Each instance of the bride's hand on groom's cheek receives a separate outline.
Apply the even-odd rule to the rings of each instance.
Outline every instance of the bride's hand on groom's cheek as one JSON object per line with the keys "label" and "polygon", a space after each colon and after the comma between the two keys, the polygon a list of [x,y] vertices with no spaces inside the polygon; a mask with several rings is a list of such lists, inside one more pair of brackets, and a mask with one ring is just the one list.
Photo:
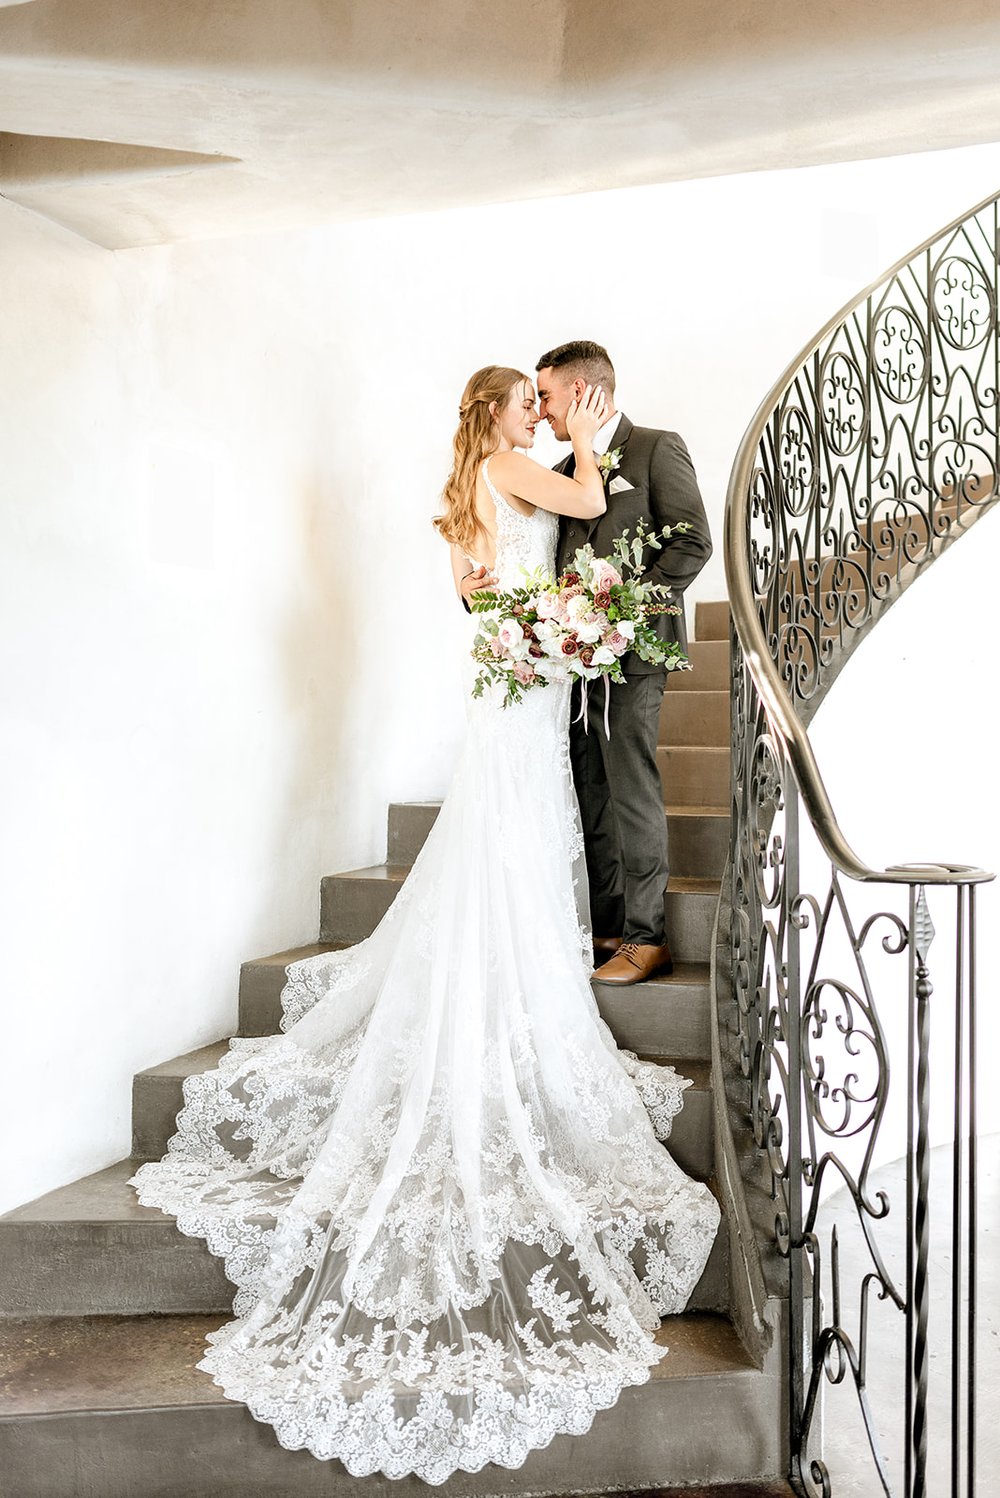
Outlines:
{"label": "bride's hand on groom's cheek", "polygon": [[587,385],[579,398],[571,403],[566,419],[567,429],[571,437],[579,436],[586,440],[592,439],[603,424],[607,407],[607,398],[601,386],[592,387]]}

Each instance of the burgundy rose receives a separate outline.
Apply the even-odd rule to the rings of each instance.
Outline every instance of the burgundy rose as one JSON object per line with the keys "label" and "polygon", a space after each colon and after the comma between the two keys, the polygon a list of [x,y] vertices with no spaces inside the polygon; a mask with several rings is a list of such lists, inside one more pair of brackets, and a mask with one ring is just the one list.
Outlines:
{"label": "burgundy rose", "polygon": [[610,592],[606,591],[601,591],[596,593],[594,599],[595,607],[606,611],[611,605],[612,600]]}
{"label": "burgundy rose", "polygon": [[581,579],[579,574],[571,571],[564,574],[562,579],[562,583],[567,586],[571,586],[580,583]]}
{"label": "burgundy rose", "polygon": [[513,605],[511,612],[513,616],[520,617],[524,612],[524,605],[517,603]]}
{"label": "burgundy rose", "polygon": [[574,636],[568,636],[562,641],[561,650],[564,655],[571,656],[577,654],[578,650],[578,642]]}
{"label": "burgundy rose", "polygon": [[537,659],[542,657],[544,653],[541,647],[536,642],[529,645],[528,653],[530,657]]}
{"label": "burgundy rose", "polygon": [[579,657],[584,666],[589,668],[592,664],[595,651],[595,647],[590,644],[584,644],[579,651]]}
{"label": "burgundy rose", "polygon": [[531,624],[522,623],[522,629],[524,638],[530,640],[534,640],[537,638]]}

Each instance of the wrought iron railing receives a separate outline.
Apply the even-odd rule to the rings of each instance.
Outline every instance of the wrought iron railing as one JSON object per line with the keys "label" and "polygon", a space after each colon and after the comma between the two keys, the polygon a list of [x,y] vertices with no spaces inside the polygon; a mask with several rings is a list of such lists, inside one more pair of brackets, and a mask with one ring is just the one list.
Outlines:
{"label": "wrought iron railing", "polygon": [[[727,506],[725,552],[732,616],[733,806],[730,878],[734,1026],[756,1144],[766,1153],[778,1249],[788,1260],[787,1357],[790,1479],[801,1494],[836,1494],[819,1427],[825,1388],[854,1386],[853,1412],[870,1449],[872,1491],[914,1498],[945,1493],[945,1483],[928,1488],[930,1245],[931,1214],[944,1208],[930,1187],[932,1070],[948,1079],[953,1134],[949,1204],[951,1253],[949,1386],[945,1403],[952,1498],[975,1491],[976,1015],[975,886],[992,876],[971,867],[934,864],[871,869],[855,853],[840,830],[804,727],[855,645],[926,566],[996,500],[1000,473],[997,198],[992,198],[930,240],[830,322],[776,385],[747,431],[733,471]],[[875,1311],[898,1318],[901,1420],[899,1442],[885,1440],[888,1413],[871,1408],[868,1374]],[[904,1114],[906,1152],[900,1191],[879,1189],[875,1169],[893,1108]],[[935,963],[930,904],[953,906],[954,952]],[[856,1283],[845,1284],[840,1262],[847,1229],[859,1236],[865,1266]]]}

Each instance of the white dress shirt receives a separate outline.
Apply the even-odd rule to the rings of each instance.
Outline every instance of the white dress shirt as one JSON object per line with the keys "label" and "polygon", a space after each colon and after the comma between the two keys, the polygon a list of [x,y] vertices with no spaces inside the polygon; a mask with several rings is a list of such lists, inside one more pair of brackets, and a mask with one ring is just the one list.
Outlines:
{"label": "white dress shirt", "polygon": [[596,456],[602,456],[614,448],[613,438],[621,421],[621,413],[616,411],[614,415],[598,430],[593,439],[592,447]]}

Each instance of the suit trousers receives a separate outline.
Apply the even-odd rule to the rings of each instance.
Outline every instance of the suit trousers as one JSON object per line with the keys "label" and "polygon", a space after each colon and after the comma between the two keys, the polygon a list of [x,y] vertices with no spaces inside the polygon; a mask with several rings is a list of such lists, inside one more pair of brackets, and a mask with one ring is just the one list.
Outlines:
{"label": "suit trousers", "polygon": [[581,684],[573,687],[570,739],[570,754],[585,841],[593,931],[601,936],[622,935],[626,941],[657,945],[666,942],[663,899],[668,877],[667,832],[662,787],[656,756],[660,711],[667,672],[631,675],[624,684],[610,684],[609,738],[604,731],[605,681],[589,682],[586,725],[580,719]]}

